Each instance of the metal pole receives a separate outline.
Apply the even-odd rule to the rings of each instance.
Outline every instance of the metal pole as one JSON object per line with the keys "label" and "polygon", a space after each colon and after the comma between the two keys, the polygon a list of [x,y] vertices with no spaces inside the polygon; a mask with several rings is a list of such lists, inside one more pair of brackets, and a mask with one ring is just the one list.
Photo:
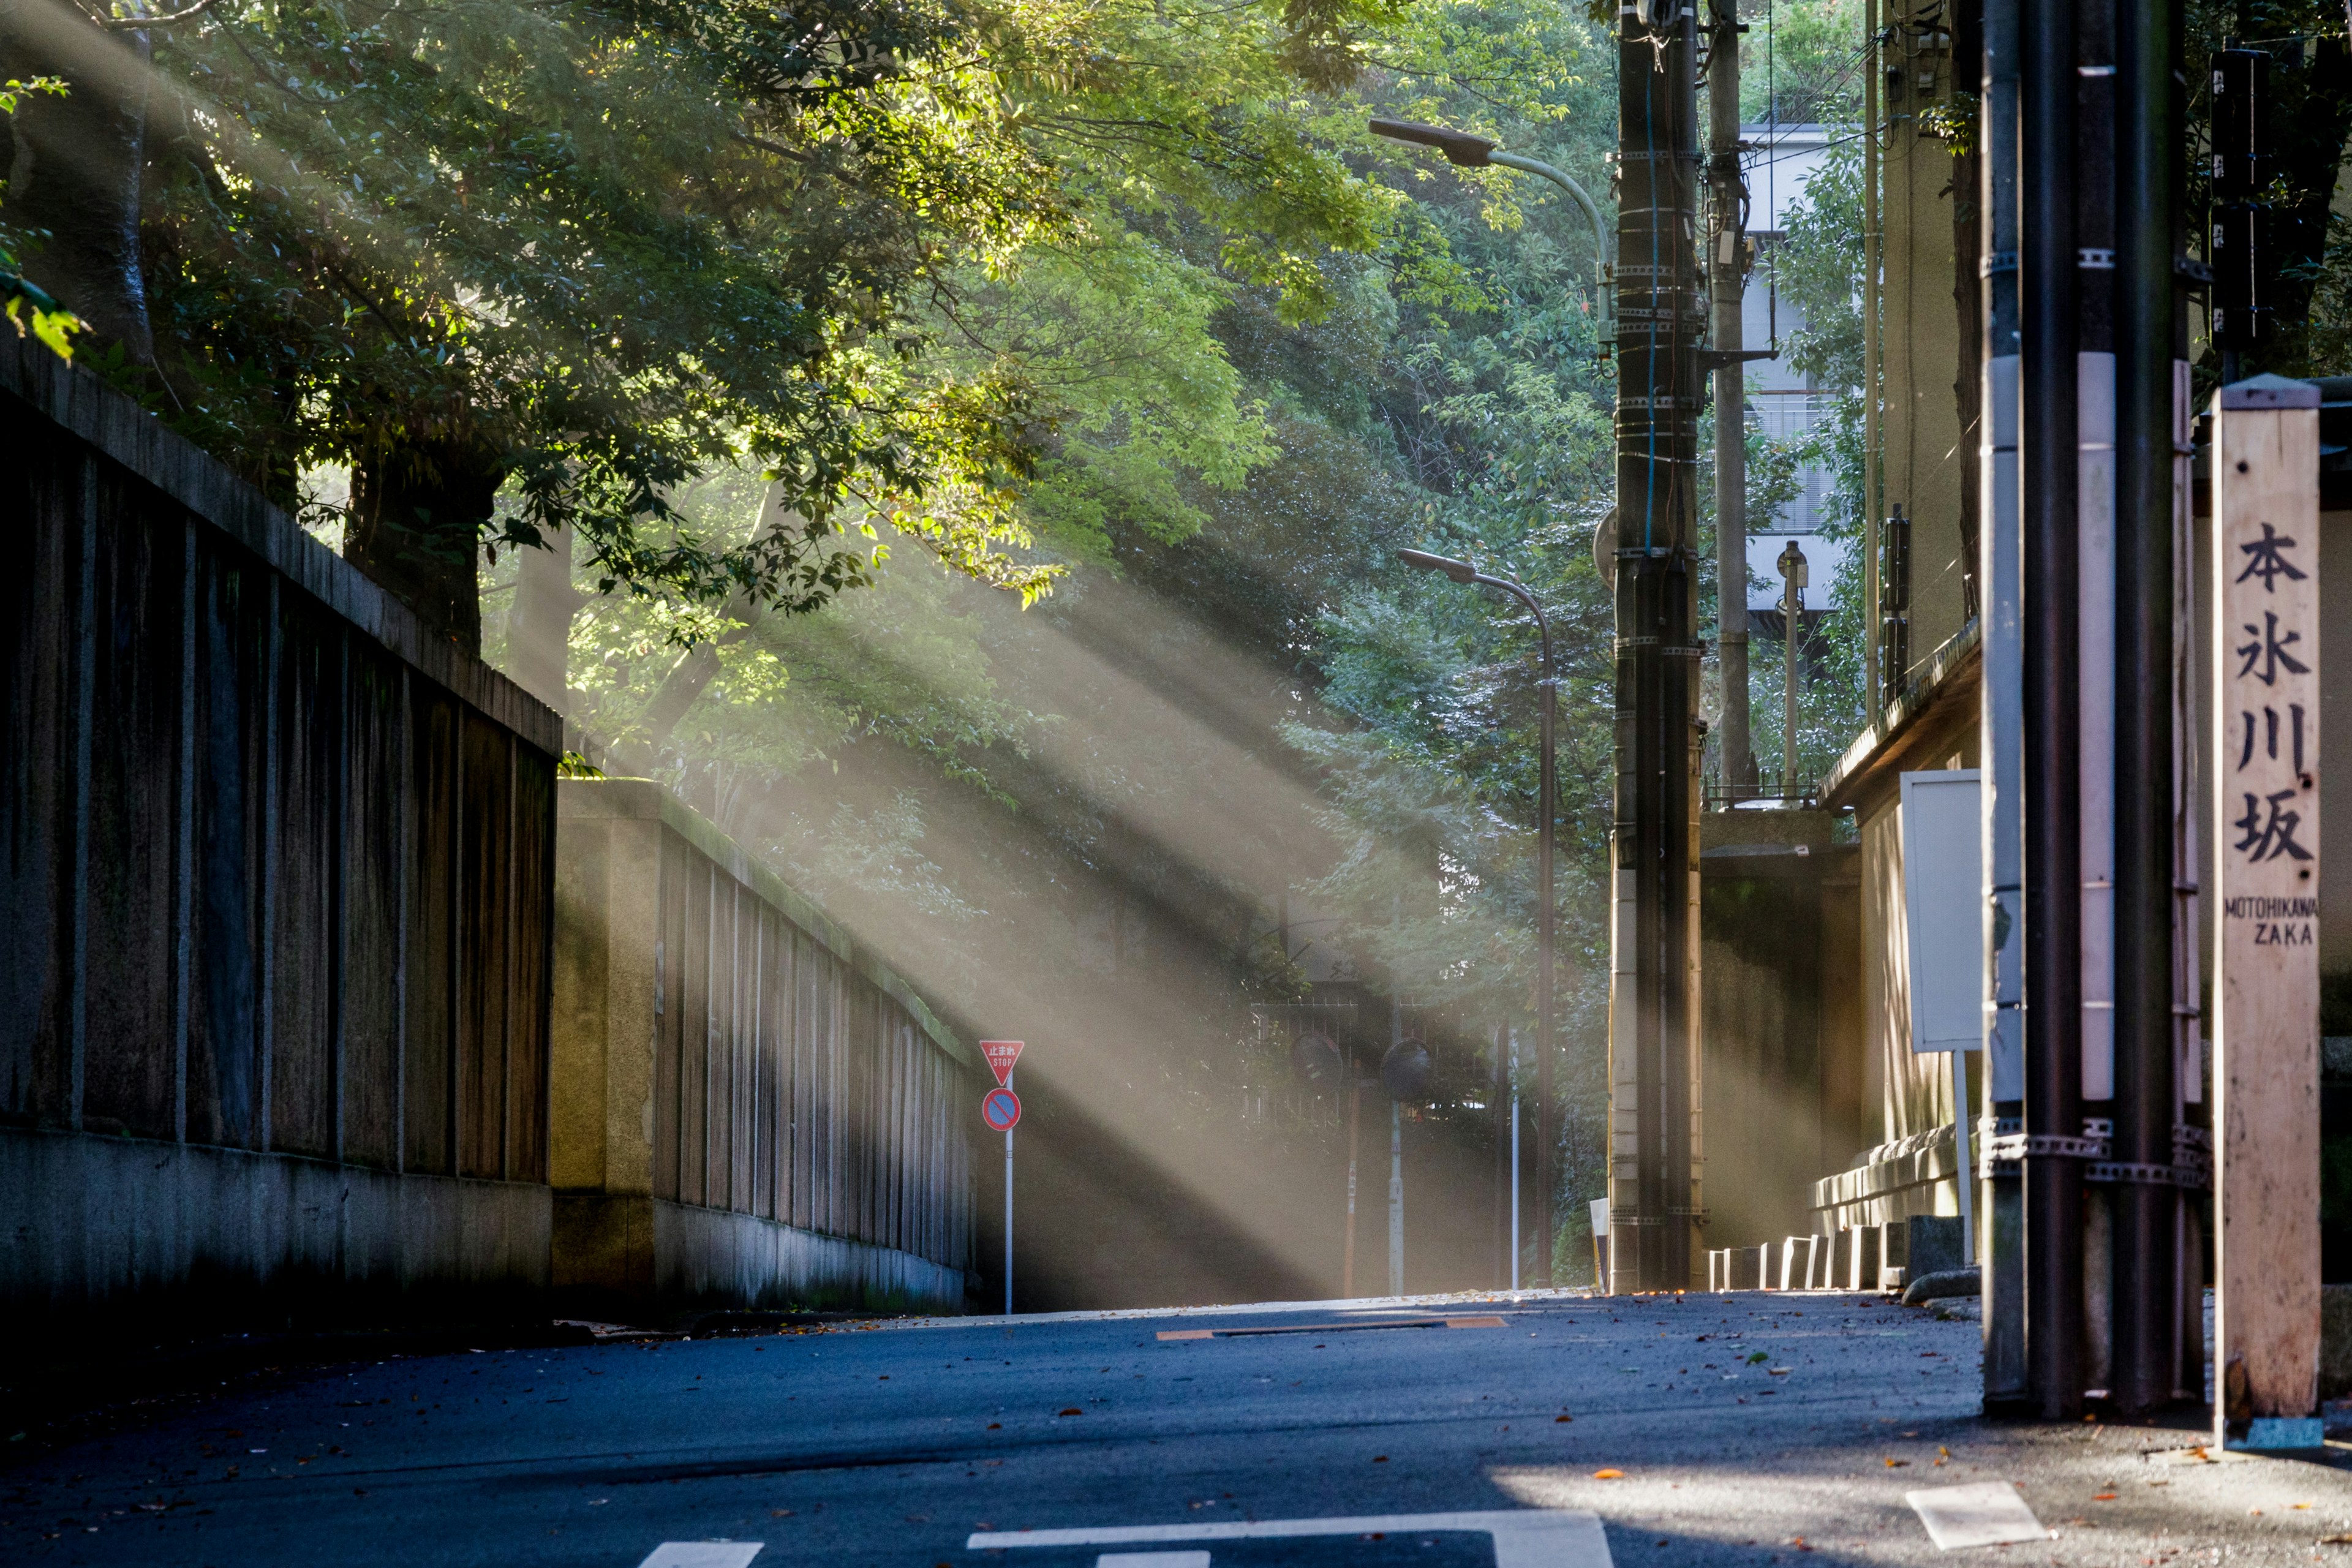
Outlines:
{"label": "metal pole", "polygon": [[[1003,1273],[1004,1277],[1004,1311],[1007,1316],[1013,1315],[1013,1129],[1008,1128],[1005,1133],[1003,1194],[1004,1224]],[[1008,1089],[1012,1088],[1013,1072],[1007,1071],[1004,1082]]]}
{"label": "metal pole", "polygon": [[[1784,576],[1783,604],[1784,620],[1783,656],[1782,798],[1797,798],[1800,794],[1796,745],[1799,642],[1802,622],[1802,587],[1797,567],[1784,556],[1782,563]],[[1788,552],[1801,561],[1801,553],[1791,541]]]}
{"label": "metal pole", "polygon": [[1346,1194],[1346,1222],[1344,1235],[1341,1298],[1353,1300],[1359,1156],[1359,1140],[1362,1084],[1352,1077],[1354,1069],[1350,1064],[1351,1078]]}
{"label": "metal pole", "polygon": [[[1391,1297],[1402,1295],[1403,1244],[1403,1189],[1402,1165],[1402,1104],[1391,1098],[1391,1159],[1388,1194],[1388,1292]],[[1392,976],[1391,1002],[1391,1049],[1402,1042],[1402,1002]],[[1392,898],[1392,926],[1401,925],[1400,901]]]}
{"label": "metal pole", "polygon": [[[2133,675],[2119,684],[2116,710],[2116,1121],[2112,1159],[2126,1169],[2168,1169],[2173,1163],[2174,1068],[2171,1039],[2172,802],[2165,784],[2173,774],[2173,647],[2174,271],[2180,14],[2176,0],[2142,0],[2118,6],[2116,178],[2116,511],[2117,667]],[[2176,1233],[2173,1186],[2143,1181],[2116,1184],[2112,1394],[2120,1412],[2137,1415],[2171,1396]]]}
{"label": "metal pole", "polygon": [[1551,163],[1495,149],[1486,154],[1487,163],[1538,175],[1562,188],[1582,208],[1593,228],[1596,246],[1596,275],[1601,319],[1605,327],[1610,319],[1611,304],[1607,294],[1611,257],[1608,232],[1598,205],[1579,182]]}
{"label": "metal pole", "polygon": [[1392,1297],[1403,1295],[1403,1182],[1402,1167],[1402,1106],[1391,1100],[1391,1170],[1389,1183],[1389,1254],[1388,1293]]}
{"label": "metal pole", "polygon": [[1515,1026],[1510,1032],[1510,1066],[1511,1075],[1509,1138],[1510,1158],[1509,1231],[1510,1251],[1509,1276],[1510,1289],[1514,1291],[1520,1289],[1520,1207],[1521,1196],[1520,1102],[1517,1086],[1518,1055],[1518,1038]]}
{"label": "metal pole", "polygon": [[[2079,1418],[2084,1384],[2081,1351],[2084,1300],[2081,1012],[2081,908],[2078,528],[2078,258],[2075,207],[2077,44],[2074,0],[2037,0],[2021,9],[2020,239],[2021,426],[2025,963],[2025,1327],[2029,1394],[2043,1420]],[[1955,1095],[1959,1118],[1969,1116],[1964,1095]]]}
{"label": "metal pole", "polygon": [[1744,395],[1744,304],[1746,190],[1740,170],[1740,71],[1737,0],[1717,0],[1709,61],[1710,169],[1715,211],[1709,262],[1713,349],[1721,355],[1714,374],[1714,392],[1719,665],[1722,692],[1719,762],[1724,794],[1735,801],[1748,793],[1753,767],[1749,693]]}

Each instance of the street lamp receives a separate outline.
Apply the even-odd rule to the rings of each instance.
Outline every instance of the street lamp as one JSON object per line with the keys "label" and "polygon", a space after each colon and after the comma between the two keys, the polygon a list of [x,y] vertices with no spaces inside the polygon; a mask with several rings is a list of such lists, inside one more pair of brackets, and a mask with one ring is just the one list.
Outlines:
{"label": "street lamp", "polygon": [[1552,1111],[1555,918],[1553,832],[1556,811],[1555,727],[1556,690],[1552,646],[1547,619],[1536,596],[1515,578],[1502,578],[1481,573],[1472,563],[1410,549],[1398,549],[1397,558],[1414,568],[1441,573],[1457,584],[1485,585],[1514,595],[1532,612],[1538,628],[1541,654],[1538,827],[1538,934],[1537,1107],[1538,1170],[1537,1276],[1548,1286],[1553,1282],[1554,1201],[1556,1136]]}
{"label": "street lamp", "polygon": [[1581,207],[1591,223],[1595,237],[1597,289],[1603,322],[1612,318],[1609,269],[1611,252],[1608,228],[1595,202],[1580,184],[1563,171],[1548,163],[1503,151],[1491,140],[1470,133],[1423,123],[1376,116],[1368,122],[1370,132],[1384,138],[1433,147],[1455,165],[1467,167],[1501,166],[1543,177],[1565,190]]}

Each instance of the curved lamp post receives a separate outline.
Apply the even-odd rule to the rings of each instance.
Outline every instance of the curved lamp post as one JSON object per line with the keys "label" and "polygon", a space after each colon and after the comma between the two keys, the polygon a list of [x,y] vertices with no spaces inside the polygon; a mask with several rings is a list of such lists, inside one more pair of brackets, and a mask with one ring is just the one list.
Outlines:
{"label": "curved lamp post", "polygon": [[1551,163],[1501,151],[1493,141],[1470,133],[1418,122],[1375,116],[1368,122],[1370,132],[1384,138],[1430,146],[1441,152],[1452,163],[1462,167],[1503,166],[1545,178],[1567,192],[1581,207],[1592,225],[1596,247],[1596,290],[1604,323],[1612,318],[1609,272],[1611,257],[1610,234],[1596,203],[1576,180]]}
{"label": "curved lamp post", "polygon": [[1537,993],[1538,1083],[1537,1102],[1538,1182],[1536,1225],[1538,1245],[1535,1273],[1547,1288],[1553,1283],[1554,1202],[1556,1136],[1552,1114],[1555,916],[1553,830],[1556,815],[1555,723],[1556,683],[1548,621],[1535,595],[1517,580],[1486,574],[1468,563],[1411,549],[1398,549],[1398,559],[1417,569],[1440,572],[1457,584],[1488,586],[1514,595],[1534,614],[1539,635],[1542,664],[1539,710],[1539,766],[1538,811],[1538,968]]}

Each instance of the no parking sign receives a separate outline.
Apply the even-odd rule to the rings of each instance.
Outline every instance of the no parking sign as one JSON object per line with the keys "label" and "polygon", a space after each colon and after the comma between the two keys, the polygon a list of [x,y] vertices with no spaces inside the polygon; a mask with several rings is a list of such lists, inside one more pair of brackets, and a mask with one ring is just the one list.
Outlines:
{"label": "no parking sign", "polygon": [[1018,1122],[1022,1112],[1021,1103],[1016,1094],[1009,1089],[1000,1088],[989,1091],[983,1098],[982,1108],[983,1118],[989,1127],[995,1131],[1010,1132]]}

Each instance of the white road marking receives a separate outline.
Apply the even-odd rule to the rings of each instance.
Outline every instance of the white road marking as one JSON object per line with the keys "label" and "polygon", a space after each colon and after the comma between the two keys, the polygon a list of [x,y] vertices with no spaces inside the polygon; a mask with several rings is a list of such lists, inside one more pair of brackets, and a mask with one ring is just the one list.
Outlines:
{"label": "white road marking", "polygon": [[1097,1556],[1096,1568],[1210,1568],[1211,1555],[1208,1552],[1196,1550],[1164,1552],[1106,1553]]}
{"label": "white road marking", "polygon": [[968,1537],[967,1551],[1024,1547],[1141,1544],[1165,1542],[1454,1531],[1486,1533],[1492,1541],[1496,1568],[1613,1568],[1600,1518],[1591,1512],[1559,1510],[1528,1510],[1210,1523],[979,1532]]}
{"label": "white road marking", "polygon": [[762,1549],[764,1542],[662,1542],[643,1562],[638,1568],[745,1568]]}
{"label": "white road marking", "polygon": [[2011,1482],[1979,1483],[1906,1492],[1906,1500],[1919,1515],[1933,1542],[1943,1551],[2044,1539],[2048,1534]]}

